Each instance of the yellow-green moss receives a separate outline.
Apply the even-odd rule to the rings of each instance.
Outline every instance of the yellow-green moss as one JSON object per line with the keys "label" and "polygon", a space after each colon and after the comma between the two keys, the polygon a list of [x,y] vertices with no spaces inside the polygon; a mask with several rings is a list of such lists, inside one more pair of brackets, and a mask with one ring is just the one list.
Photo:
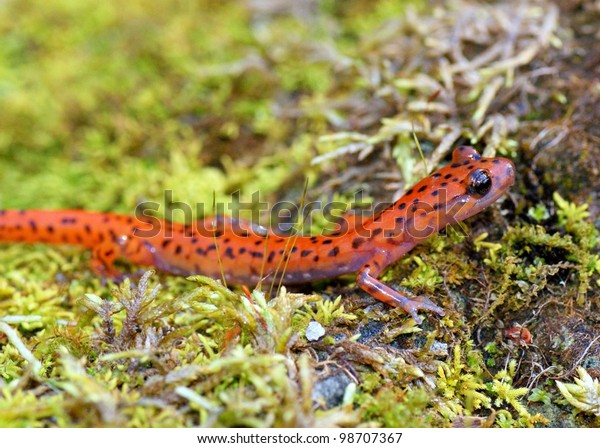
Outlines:
{"label": "yellow-green moss", "polygon": [[[308,198],[349,204],[357,190],[365,189],[365,202],[389,200],[443,161],[451,145],[461,139],[518,159],[518,126],[491,106],[495,93],[506,94],[520,74],[536,69],[524,59],[495,60],[467,74],[448,71],[448,32],[454,33],[459,11],[403,18],[408,3],[389,0],[318,3],[316,10],[259,12],[246,1],[153,2],[146,0],[94,2],[90,0],[9,0],[0,6],[0,208],[78,208],[131,213],[141,201],[157,202],[162,217],[179,201],[205,204],[200,213],[211,213],[212,202],[229,203],[238,189],[240,201],[249,202],[258,190],[262,200],[302,201],[302,189],[308,179]],[[271,301],[263,288],[248,295],[228,289],[214,279],[145,274],[119,286],[95,277],[86,266],[90,255],[76,248],[2,244],[0,253],[0,426],[126,426],[137,427],[228,426],[458,426],[463,425],[530,426],[547,422],[532,409],[539,403],[554,405],[557,392],[546,384],[529,395],[520,380],[528,374],[513,362],[517,354],[491,323],[533,306],[538,296],[557,284],[556,273],[575,273],[560,290],[580,307],[591,307],[599,284],[598,234],[584,205],[575,205],[555,194],[553,203],[529,204],[527,216],[538,224],[525,223],[518,204],[513,223],[489,212],[476,219],[482,229],[471,235],[470,225],[456,226],[426,242],[386,272],[384,281],[431,297],[447,310],[444,319],[429,318],[420,327],[402,311],[385,308],[355,288],[317,285],[318,294],[293,294],[275,286]],[[532,47],[531,35],[542,29],[556,46],[555,27],[537,8],[523,8],[519,20],[525,33],[509,34],[510,48],[536,56],[547,42]],[[320,383],[337,377],[342,393],[334,405],[318,394]],[[494,36],[494,5],[477,6],[483,26]],[[326,335],[311,342],[304,335],[311,319],[322,325]],[[317,214],[309,230],[318,232],[333,225]],[[414,136],[421,141],[429,167],[422,165]],[[475,346],[477,331],[487,332],[484,348]],[[423,1],[409,2],[418,9]]]}

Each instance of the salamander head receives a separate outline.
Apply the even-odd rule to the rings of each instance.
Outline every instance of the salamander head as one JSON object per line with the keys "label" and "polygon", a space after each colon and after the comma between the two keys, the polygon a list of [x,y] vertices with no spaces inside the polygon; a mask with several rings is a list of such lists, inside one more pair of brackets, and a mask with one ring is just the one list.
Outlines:
{"label": "salamander head", "polygon": [[430,205],[433,210],[441,213],[441,220],[436,227],[440,228],[447,224],[461,221],[478,213],[493,203],[513,185],[515,176],[515,167],[510,160],[503,158],[482,158],[473,147],[461,146],[454,150],[451,164],[447,165],[420,182],[412,188],[415,196],[420,198],[424,205]]}

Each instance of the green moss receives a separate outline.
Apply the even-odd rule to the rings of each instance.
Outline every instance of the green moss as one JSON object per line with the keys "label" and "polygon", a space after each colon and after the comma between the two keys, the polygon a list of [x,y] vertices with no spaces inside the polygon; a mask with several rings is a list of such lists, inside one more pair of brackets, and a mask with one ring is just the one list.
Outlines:
{"label": "green moss", "polygon": [[568,403],[574,407],[579,411],[587,412],[595,416],[597,421],[600,419],[600,384],[598,380],[592,378],[584,368],[580,367],[577,370],[579,378],[575,378],[574,383],[566,384],[556,380],[556,384],[560,392]]}
{"label": "green moss", "polygon": [[362,394],[357,399],[360,409],[362,415],[369,420],[387,428],[418,427],[430,427],[435,423],[439,423],[430,408],[431,396],[425,389],[417,389],[408,391],[395,387],[385,387],[373,395]]}
{"label": "green moss", "polygon": [[516,372],[517,361],[511,360],[508,364],[508,368],[498,371],[492,378],[486,371],[480,351],[472,349],[472,343],[467,343],[465,355],[459,346],[455,346],[451,362],[441,364],[438,370],[439,379],[438,384],[440,393],[448,399],[439,403],[437,409],[443,416],[451,421],[455,421],[460,417],[473,415],[478,409],[487,409],[496,414],[496,424],[501,427],[531,427],[537,424],[547,424],[548,420],[540,414],[532,415],[522,400],[530,391],[526,388],[513,388],[513,382]]}
{"label": "green moss", "polygon": [[578,283],[568,283],[567,288],[574,291],[578,304],[583,305],[586,300],[588,290],[598,285],[600,270],[600,260],[596,252],[599,244],[598,232],[588,220],[587,205],[577,206],[566,201],[555,193],[555,200],[558,207],[559,230],[550,234],[544,227],[531,225],[520,225],[510,228],[504,235],[500,244],[490,244],[483,242],[483,234],[477,241],[477,249],[488,251],[488,257],[484,261],[494,270],[502,275],[501,287],[495,292],[496,300],[486,312],[488,316],[498,307],[506,305],[513,309],[520,309],[530,304],[532,299],[544,289],[549,282],[553,282],[557,273],[564,270],[572,270],[577,274]]}
{"label": "green moss", "polygon": [[330,325],[337,320],[344,320],[349,321],[354,320],[357,318],[354,314],[346,313],[344,309],[344,305],[341,302],[342,297],[338,296],[334,301],[328,301],[318,300],[315,304],[314,308],[310,306],[306,305],[304,309],[299,310],[295,315],[294,326],[301,328],[305,328],[305,327],[311,319],[316,321],[326,327]]}
{"label": "green moss", "polygon": [[[403,18],[408,3],[394,0],[319,2],[318,7],[282,12],[258,8],[247,2],[184,2],[62,0],[49,2],[9,0],[0,7],[0,180],[0,208],[77,208],[132,213],[139,203],[154,202],[165,217],[181,203],[205,205],[193,217],[212,213],[212,203],[234,204],[233,191],[256,212],[256,199],[299,201],[306,178],[309,185],[306,203],[316,198],[349,204],[358,188],[366,189],[365,204],[388,199],[445,161],[449,146],[461,139],[518,159],[519,126],[499,112],[489,113],[491,98],[501,99],[520,73],[531,73],[531,67],[512,57],[512,68],[499,70],[503,60],[494,60],[470,73],[448,71],[451,39],[442,38],[460,18],[457,11]],[[214,279],[147,274],[118,286],[95,277],[88,267],[89,254],[76,248],[2,244],[0,252],[0,426],[119,426],[144,427],[241,426],[447,426],[480,421],[498,426],[531,426],[545,421],[531,410],[512,357],[503,339],[486,333],[483,351],[471,342],[480,323],[525,310],[557,282],[558,273],[573,273],[559,291],[590,307],[599,283],[598,232],[589,221],[588,210],[555,195],[553,204],[526,204],[525,209],[539,227],[521,223],[519,214],[506,232],[501,218],[492,213],[476,217],[477,235],[470,235],[471,224],[432,238],[386,272],[384,281],[430,297],[448,311],[442,320],[431,317],[420,327],[402,311],[385,308],[354,287],[314,285],[325,296],[290,293],[274,284],[272,300],[265,285],[248,295],[228,289]],[[348,379],[338,403],[325,403],[313,396],[322,380],[338,376]],[[519,18],[527,35],[511,34],[508,48],[519,49],[543,21],[535,10],[525,8]],[[478,10],[489,28],[474,48],[469,38],[461,43],[466,58],[481,52],[487,35],[497,44],[492,5]],[[326,335],[313,342],[303,337],[310,319],[323,325]],[[332,228],[332,223],[317,213],[308,230],[315,233]],[[528,399],[547,404],[547,395],[534,390]],[[421,163],[415,137],[421,142],[428,169]],[[579,395],[571,393],[574,403],[584,403]],[[189,218],[175,210],[176,221]]]}

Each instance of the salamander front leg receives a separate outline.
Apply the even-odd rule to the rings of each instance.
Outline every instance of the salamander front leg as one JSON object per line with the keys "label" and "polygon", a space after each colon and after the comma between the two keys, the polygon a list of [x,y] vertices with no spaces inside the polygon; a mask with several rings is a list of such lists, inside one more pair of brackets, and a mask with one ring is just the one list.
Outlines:
{"label": "salamander front leg", "polygon": [[444,316],[444,311],[425,296],[409,296],[404,295],[382,283],[376,278],[387,265],[385,254],[379,253],[359,270],[357,277],[357,285],[377,299],[391,306],[401,308],[411,315],[419,325],[423,320],[418,316],[417,311],[421,309],[434,312],[441,316]]}

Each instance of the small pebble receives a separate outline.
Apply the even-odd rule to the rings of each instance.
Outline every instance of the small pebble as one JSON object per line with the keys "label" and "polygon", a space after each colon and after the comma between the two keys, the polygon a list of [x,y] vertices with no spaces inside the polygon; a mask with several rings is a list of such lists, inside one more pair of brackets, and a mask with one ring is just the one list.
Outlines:
{"label": "small pebble", "polygon": [[322,325],[315,321],[311,320],[308,325],[305,335],[308,341],[315,341],[322,337],[325,333],[325,330]]}

